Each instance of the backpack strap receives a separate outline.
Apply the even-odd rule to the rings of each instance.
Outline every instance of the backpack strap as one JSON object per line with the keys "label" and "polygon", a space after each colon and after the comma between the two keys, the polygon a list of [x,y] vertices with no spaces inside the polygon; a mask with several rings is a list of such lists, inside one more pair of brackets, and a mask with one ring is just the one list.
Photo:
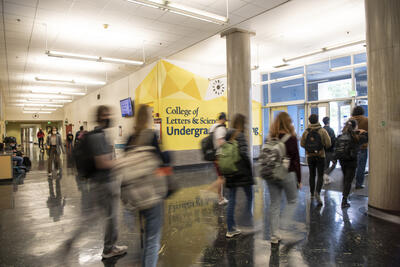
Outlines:
{"label": "backpack strap", "polygon": [[291,137],[291,135],[289,134],[285,134],[280,140],[284,143],[286,143]]}

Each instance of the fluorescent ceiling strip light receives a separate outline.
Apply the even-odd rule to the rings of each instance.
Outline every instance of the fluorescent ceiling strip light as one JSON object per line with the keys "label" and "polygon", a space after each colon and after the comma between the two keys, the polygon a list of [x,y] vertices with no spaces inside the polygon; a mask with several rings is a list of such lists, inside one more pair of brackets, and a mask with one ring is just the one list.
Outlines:
{"label": "fluorescent ceiling strip light", "polygon": [[348,47],[357,45],[362,44],[366,42],[365,40],[360,40],[358,41],[352,42],[338,45],[325,47],[315,51],[309,53],[294,57],[290,58],[284,58],[282,59],[285,63],[312,56],[330,51],[336,50]]}
{"label": "fluorescent ceiling strip light", "polygon": [[367,66],[366,65],[365,61],[364,63],[361,63],[349,65],[338,67],[330,68],[330,71],[337,71],[349,69],[354,68]]}
{"label": "fluorescent ceiling strip light", "polygon": [[14,104],[14,106],[25,107],[53,107],[57,108],[62,107],[64,106],[60,104],[47,104],[31,103],[26,103],[24,104]]}
{"label": "fluorescent ceiling strip light", "polygon": [[45,52],[48,56],[53,57],[64,58],[75,59],[93,61],[111,63],[123,64],[132,65],[142,65],[145,63],[142,61],[137,61],[133,60],[121,59],[107,57],[95,56],[78,54],[65,52],[51,51],[48,50]]}
{"label": "fluorescent ceiling strip light", "polygon": [[299,83],[297,84],[282,86],[282,88],[288,88],[300,86],[303,86],[303,84]]}
{"label": "fluorescent ceiling strip light", "polygon": [[40,114],[50,114],[53,112],[47,111],[23,111],[23,113],[28,114],[37,114],[35,113]]}
{"label": "fluorescent ceiling strip light", "polygon": [[160,8],[158,9],[169,11],[172,13],[174,13],[201,20],[213,23],[222,25],[228,23],[229,19],[225,17],[212,13],[183,5],[169,1],[161,0],[126,0],[129,2],[149,7]]}
{"label": "fluorescent ceiling strip light", "polygon": [[306,83],[308,84],[312,84],[319,83],[327,82],[330,80],[326,79],[322,79],[324,80],[319,80]]}
{"label": "fluorescent ceiling strip light", "polygon": [[31,93],[33,94],[27,94],[26,96],[27,98],[40,99],[72,99],[71,97],[67,96],[60,95],[56,94],[37,94]]}
{"label": "fluorescent ceiling strip light", "polygon": [[261,82],[259,83],[254,83],[254,85],[262,85],[275,83],[280,82],[302,78],[304,77],[304,74],[297,74],[299,75],[294,75],[286,77],[275,79],[270,80]]}
{"label": "fluorescent ceiling strip light", "polygon": [[35,88],[30,91],[33,93],[41,93],[56,94],[67,95],[65,96],[72,95],[86,95],[86,93],[85,92],[67,91],[65,89],[61,89],[53,88],[55,89],[45,88]]}
{"label": "fluorescent ceiling strip light", "polygon": [[27,99],[33,103],[38,103],[47,104],[51,104],[56,103],[54,104],[63,103],[69,103],[73,101],[68,99],[64,100],[60,100],[52,99],[54,100],[46,99]]}
{"label": "fluorescent ceiling strip light", "polygon": [[26,111],[55,111],[58,109],[54,108],[34,108],[24,107],[23,110]]}
{"label": "fluorescent ceiling strip light", "polygon": [[36,79],[34,80],[41,82],[61,83],[77,84],[96,85],[105,85],[106,83],[107,82],[90,80],[86,80],[62,79],[58,79],[43,77],[38,76],[34,78]]}
{"label": "fluorescent ceiling strip light", "polygon": [[42,111],[55,111],[58,109],[54,108],[41,108]]}
{"label": "fluorescent ceiling strip light", "polygon": [[38,108],[23,108],[23,110],[28,111],[39,111],[42,109]]}

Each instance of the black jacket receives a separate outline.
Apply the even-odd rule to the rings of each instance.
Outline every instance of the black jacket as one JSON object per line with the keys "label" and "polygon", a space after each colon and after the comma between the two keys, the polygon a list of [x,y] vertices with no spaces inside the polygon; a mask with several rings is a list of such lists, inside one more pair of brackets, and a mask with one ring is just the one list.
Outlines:
{"label": "black jacket", "polygon": [[[254,183],[251,161],[249,155],[248,148],[248,144],[245,137],[243,133],[239,133],[235,139],[238,143],[240,156],[241,158],[237,165],[238,171],[234,174],[225,176],[226,180],[226,185],[228,188],[244,186],[253,185]],[[236,131],[233,129],[229,129],[226,136],[226,140],[230,140],[231,136]]]}
{"label": "black jacket", "polygon": [[334,152],[334,150],[336,138],[334,130],[331,127],[327,126],[322,127],[327,131],[329,136],[331,139],[331,147],[327,149],[325,149],[327,153],[328,152]]}

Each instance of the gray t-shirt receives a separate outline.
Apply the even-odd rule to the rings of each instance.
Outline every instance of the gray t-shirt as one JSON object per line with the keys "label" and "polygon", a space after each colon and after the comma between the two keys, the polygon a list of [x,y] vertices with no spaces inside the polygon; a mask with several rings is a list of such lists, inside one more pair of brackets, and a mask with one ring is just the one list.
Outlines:
{"label": "gray t-shirt", "polygon": [[[103,131],[99,131],[99,132],[89,135],[89,143],[91,151],[95,157],[98,156],[105,155],[109,154],[109,160],[112,160],[112,151],[113,151],[112,147],[109,143]],[[99,182],[105,182],[109,180],[110,178],[110,169],[97,169],[93,176],[93,179]]]}
{"label": "gray t-shirt", "polygon": [[222,124],[218,123],[216,123],[210,127],[210,133],[213,132],[213,138],[214,146],[215,148],[219,148],[217,140],[220,139],[224,139],[226,135],[227,131],[226,127],[224,126],[219,126]]}

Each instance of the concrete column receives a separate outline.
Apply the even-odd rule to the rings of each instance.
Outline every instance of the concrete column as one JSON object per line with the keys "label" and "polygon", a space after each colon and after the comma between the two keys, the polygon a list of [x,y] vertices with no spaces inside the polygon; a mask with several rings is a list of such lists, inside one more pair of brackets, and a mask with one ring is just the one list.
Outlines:
{"label": "concrete column", "polygon": [[234,114],[239,113],[245,115],[248,120],[248,130],[246,133],[249,143],[250,152],[252,153],[252,135],[251,131],[252,125],[252,102],[251,79],[251,61],[250,38],[254,33],[239,29],[233,28],[222,33],[221,36],[226,38],[227,64],[228,97],[228,115],[229,119],[233,118]]}
{"label": "concrete column", "polygon": [[370,150],[369,187],[369,205],[375,208],[391,211],[400,211],[400,76],[399,72],[400,66],[400,0],[365,0],[367,28],[368,79],[369,125],[369,146]]}

